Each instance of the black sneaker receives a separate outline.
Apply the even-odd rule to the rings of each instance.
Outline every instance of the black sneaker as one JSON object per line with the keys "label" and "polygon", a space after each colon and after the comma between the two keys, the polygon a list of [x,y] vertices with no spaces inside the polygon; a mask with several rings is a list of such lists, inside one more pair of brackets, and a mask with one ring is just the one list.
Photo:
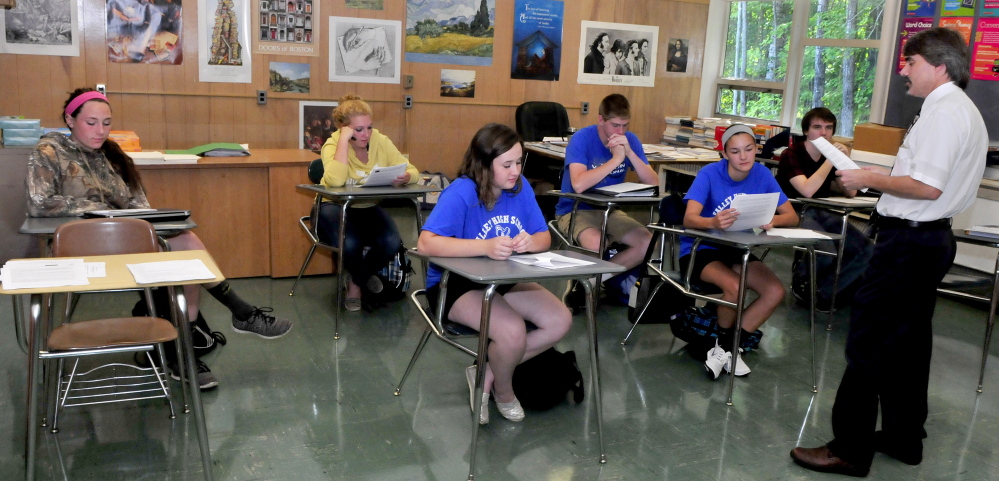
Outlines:
{"label": "black sneaker", "polygon": [[586,306],[586,297],[585,290],[577,281],[569,281],[566,291],[562,297],[562,301],[573,315],[584,311]]}
{"label": "black sneaker", "polygon": [[[206,363],[200,360],[196,360],[198,385],[201,390],[208,390],[217,387],[219,380],[210,370]],[[179,369],[175,363],[170,363],[170,374],[172,379],[180,381]]]}

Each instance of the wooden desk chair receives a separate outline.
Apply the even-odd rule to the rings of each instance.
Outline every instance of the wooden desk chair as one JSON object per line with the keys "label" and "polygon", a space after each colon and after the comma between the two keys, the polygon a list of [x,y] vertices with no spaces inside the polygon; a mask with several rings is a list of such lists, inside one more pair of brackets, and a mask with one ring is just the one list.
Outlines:
{"label": "wooden desk chair", "polygon": [[[290,291],[289,295],[293,296],[296,287],[308,265],[317,247],[321,247],[334,252],[338,250],[338,247],[322,241],[318,233],[318,219],[320,206],[323,198],[317,194],[309,215],[303,216],[299,219],[299,223],[303,230],[310,239],[312,243],[310,250]],[[321,158],[312,161],[309,166],[308,171],[309,180],[314,184],[320,184],[324,173],[324,166]]]}
{"label": "wooden desk chair", "polygon": [[[155,398],[166,398],[171,419],[176,418],[165,371],[166,362],[163,344],[177,339],[178,331],[172,323],[160,317],[122,317],[65,323],[53,329],[39,357],[44,360],[51,359],[58,360],[56,390],[57,399],[54,406],[51,430],[56,433],[59,410],[64,407],[79,406]],[[53,253],[55,257],[72,257],[159,252],[160,248],[155,230],[151,224],[143,220],[113,218],[109,219],[92,219],[69,222],[57,228],[53,237]],[[143,352],[151,366],[147,368],[116,362],[111,362],[78,374],[79,361],[81,357]],[[69,358],[74,359],[71,371],[64,375],[64,361]],[[151,288],[144,290],[148,306],[153,306]],[[158,366],[149,353],[154,350],[158,355]],[[118,371],[132,371],[133,375],[125,375]],[[66,304],[73,302],[69,296]]]}

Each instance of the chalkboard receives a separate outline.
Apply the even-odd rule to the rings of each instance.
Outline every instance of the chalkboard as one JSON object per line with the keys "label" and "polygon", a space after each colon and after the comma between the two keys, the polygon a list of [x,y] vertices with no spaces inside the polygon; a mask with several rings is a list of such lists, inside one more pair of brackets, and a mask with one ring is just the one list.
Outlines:
{"label": "chalkboard", "polygon": [[[920,110],[923,99],[908,95],[904,77],[898,74],[895,66],[897,61],[893,61],[886,106],[884,124],[902,128],[907,128]],[[999,140],[999,101],[999,81],[974,80],[973,78],[965,90],[970,99],[974,102],[980,111],[986,124],[990,140]],[[895,35],[896,39],[893,59],[898,59],[901,54],[898,50],[900,32],[896,31]],[[904,3],[901,11],[898,25],[901,26],[906,14]],[[937,8],[937,12],[934,17],[934,25],[939,25],[940,12],[941,8]],[[971,39],[975,39],[973,30]]]}

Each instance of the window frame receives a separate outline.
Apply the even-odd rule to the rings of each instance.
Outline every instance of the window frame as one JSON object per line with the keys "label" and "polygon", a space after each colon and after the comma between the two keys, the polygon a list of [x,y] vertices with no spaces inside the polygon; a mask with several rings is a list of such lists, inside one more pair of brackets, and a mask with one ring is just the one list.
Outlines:
{"label": "window frame", "polygon": [[719,117],[752,123],[761,123],[760,119],[718,113],[720,87],[743,87],[755,90],[764,89],[781,93],[783,99],[780,119],[762,121],[773,122],[789,126],[796,132],[800,127],[794,124],[803,65],[805,48],[810,46],[857,48],[878,48],[878,59],[869,122],[883,122],[890,77],[897,62],[894,56],[900,1],[885,0],[881,37],[877,40],[847,39],[825,39],[807,38],[808,20],[812,0],[790,0],[793,4],[792,22],[787,61],[787,72],[783,82],[774,82],[728,78],[722,77],[730,5],[737,1],[771,1],[767,0],[711,0],[709,4],[704,56],[698,107],[698,117]]}

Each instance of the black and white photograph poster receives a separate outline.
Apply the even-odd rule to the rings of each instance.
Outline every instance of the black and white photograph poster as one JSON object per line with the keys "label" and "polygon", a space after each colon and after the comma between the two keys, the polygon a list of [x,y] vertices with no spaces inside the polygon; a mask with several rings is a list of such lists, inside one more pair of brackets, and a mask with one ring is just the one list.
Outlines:
{"label": "black and white photograph poster", "polygon": [[0,29],[4,34],[0,41],[0,53],[37,55],[70,56],[79,57],[80,51],[79,9],[75,0],[18,0],[15,7],[11,9],[0,8]]}
{"label": "black and white photograph poster", "polygon": [[400,84],[400,62],[402,23],[396,20],[367,19],[348,17],[329,17],[329,81]]}
{"label": "black and white photograph poster", "polygon": [[577,83],[584,84],[654,87],[655,79],[658,39],[658,26],[652,26],[586,21],[582,20]]}

